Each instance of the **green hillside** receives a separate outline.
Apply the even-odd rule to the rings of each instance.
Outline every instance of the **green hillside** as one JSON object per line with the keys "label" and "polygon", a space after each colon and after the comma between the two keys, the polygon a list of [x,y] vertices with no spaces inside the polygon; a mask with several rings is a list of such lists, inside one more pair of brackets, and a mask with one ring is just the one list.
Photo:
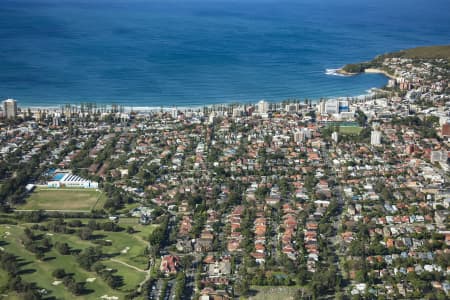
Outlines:
{"label": "green hillside", "polygon": [[345,73],[360,73],[369,68],[376,68],[380,67],[382,61],[386,58],[398,57],[399,58],[424,59],[434,59],[441,58],[446,59],[450,61],[450,45],[441,45],[439,46],[430,46],[413,48],[384,54],[376,57],[371,61],[358,63],[350,64],[345,65],[341,70]]}
{"label": "green hillside", "polygon": [[420,47],[404,50],[383,55],[383,57],[399,57],[415,59],[434,59],[441,58],[450,60],[450,45],[443,45],[439,46],[432,46]]}

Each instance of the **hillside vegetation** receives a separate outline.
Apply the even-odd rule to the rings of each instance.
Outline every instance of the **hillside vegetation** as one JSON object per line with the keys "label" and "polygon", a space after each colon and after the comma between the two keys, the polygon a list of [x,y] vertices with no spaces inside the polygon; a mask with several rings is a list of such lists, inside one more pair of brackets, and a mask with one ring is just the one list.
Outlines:
{"label": "hillside vegetation", "polygon": [[444,45],[440,46],[434,46],[420,47],[404,50],[383,55],[383,57],[398,57],[416,59],[436,59],[441,58],[450,60],[450,45]]}
{"label": "hillside vegetation", "polygon": [[345,65],[342,69],[345,73],[361,73],[365,70],[369,68],[376,68],[380,67],[382,61],[386,58],[398,57],[399,58],[424,59],[434,59],[441,58],[446,59],[450,61],[450,45],[443,45],[439,46],[430,46],[413,48],[390,53],[385,54],[375,57],[372,61],[350,64]]}

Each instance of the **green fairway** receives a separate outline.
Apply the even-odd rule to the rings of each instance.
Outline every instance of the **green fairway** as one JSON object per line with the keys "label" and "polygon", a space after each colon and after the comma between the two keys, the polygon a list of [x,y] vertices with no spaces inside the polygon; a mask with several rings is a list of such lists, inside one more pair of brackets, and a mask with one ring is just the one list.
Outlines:
{"label": "green fairway", "polygon": [[[130,234],[124,230],[119,232],[108,232],[101,230],[94,231],[94,235],[98,237],[98,239],[110,241],[111,245],[109,246],[102,246],[104,253],[111,255],[112,258],[122,261],[139,269],[147,269],[148,257],[144,253],[148,243],[146,240],[149,235],[158,225],[148,225],[146,226],[138,224],[132,226],[136,233]],[[91,246],[96,246],[93,240],[81,240],[76,234],[53,234],[52,239],[53,241],[64,242],[68,243],[71,248],[81,250]],[[120,225],[125,226],[121,222]]]}
{"label": "green fairway", "polygon": [[143,240],[146,241],[151,233],[152,233],[154,229],[158,227],[158,225],[145,225],[139,224],[139,219],[135,218],[120,218],[119,223],[119,225],[125,228],[129,226],[134,227],[132,228],[136,231],[133,235],[138,237]]}
{"label": "green fairway", "polygon": [[3,299],[14,300],[22,300],[22,298],[17,293],[13,292],[12,292],[10,293],[9,293],[3,296]]}
{"label": "green fairway", "polygon": [[359,135],[363,128],[358,126],[342,126],[340,127],[339,128],[339,133],[346,135]]}
{"label": "green fairway", "polygon": [[149,236],[159,225],[136,225],[132,227],[138,232],[134,234],[143,240],[147,241],[147,240]]}
{"label": "green fairway", "polygon": [[117,214],[126,214],[131,210],[142,205],[142,204],[137,202],[135,203],[128,203],[123,206],[123,208],[119,209],[117,212]]}
{"label": "green fairway", "polygon": [[26,199],[26,203],[17,209],[30,210],[65,210],[88,211],[102,208],[103,204],[106,199],[105,195],[100,191],[88,189],[58,189],[38,188]]}
{"label": "green fairway", "polygon": [[[96,274],[81,268],[76,260],[76,255],[62,255],[54,248],[45,254],[45,259],[39,261],[35,255],[24,248],[21,241],[24,235],[24,229],[32,224],[10,225],[0,225],[0,242],[5,251],[12,253],[23,263],[21,271],[24,280],[35,283],[39,287],[49,291],[48,296],[58,299],[97,299],[104,295],[115,296],[122,300],[126,293],[133,290],[147,277],[148,257],[144,253],[148,243],[145,239],[158,225],[145,225],[137,224],[137,219],[128,218],[123,220],[122,227],[131,226],[136,231],[131,235],[125,230],[118,232],[108,232],[101,230],[94,231],[95,239],[109,240],[111,245],[102,247],[103,253],[108,254],[102,262],[108,267],[118,271],[115,274],[123,277],[123,284],[117,291],[111,288]],[[52,244],[66,242],[72,251],[81,251],[88,247],[97,246],[94,240],[82,240],[75,234],[68,234],[48,232],[36,230],[35,233],[49,238]],[[73,275],[77,282],[85,282],[86,294],[78,297],[71,294],[62,284],[54,285],[55,278],[51,275],[56,268],[62,268]],[[7,285],[8,277],[6,273],[0,271],[0,287]],[[14,295],[12,292],[7,298],[14,299]],[[87,282],[88,278],[96,278],[91,282]],[[83,219],[84,223],[88,220]]]}
{"label": "green fairway", "polygon": [[[0,228],[0,239],[6,243],[3,247],[5,250],[15,255],[22,261],[23,265],[21,269],[21,275],[26,281],[36,283],[39,287],[44,288],[49,291],[49,295],[59,299],[97,299],[103,295],[116,296],[121,299],[125,296],[123,292],[111,289],[106,283],[93,272],[89,272],[79,267],[75,257],[71,255],[61,255],[53,249],[45,255],[45,261],[37,260],[34,254],[26,250],[22,245],[20,240],[23,235],[23,228],[18,226],[8,226],[2,225]],[[87,282],[85,286],[88,291],[86,295],[76,297],[69,292],[62,284],[56,285],[52,284],[55,280],[51,274],[56,268],[63,268],[68,272],[72,273],[77,282],[86,282],[86,278],[97,278],[92,282]],[[54,242],[56,235],[54,236],[49,236]],[[0,282],[0,285],[4,285],[4,282]],[[69,242],[74,247],[74,243]],[[3,275],[0,279],[4,278]]]}
{"label": "green fairway", "polygon": [[103,264],[107,267],[118,271],[113,274],[119,275],[123,277],[123,286],[120,287],[119,290],[125,292],[130,292],[136,289],[139,284],[144,280],[146,276],[146,272],[140,272],[134,269],[120,263],[113,261],[108,261]]}
{"label": "green fairway", "polygon": [[0,269],[0,290],[5,290],[3,289],[7,286],[8,280],[8,275],[6,271],[2,269]]}
{"label": "green fairway", "polygon": [[125,231],[119,232],[113,232],[95,231],[94,234],[104,235],[103,239],[111,241],[111,246],[103,246],[104,253],[110,254],[114,258],[134,266],[140,269],[144,269],[147,268],[148,260],[147,256],[144,253],[148,243],[135,234],[129,234]]}

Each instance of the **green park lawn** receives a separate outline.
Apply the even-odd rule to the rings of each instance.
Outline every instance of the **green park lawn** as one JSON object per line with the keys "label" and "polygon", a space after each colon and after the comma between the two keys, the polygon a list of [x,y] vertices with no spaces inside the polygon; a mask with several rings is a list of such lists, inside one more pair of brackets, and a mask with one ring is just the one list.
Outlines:
{"label": "green park lawn", "polygon": [[102,208],[104,203],[106,200],[106,196],[100,191],[88,189],[59,189],[37,188],[26,200],[26,204],[20,206],[18,209],[29,210],[70,210],[89,211],[93,209],[98,209]]}

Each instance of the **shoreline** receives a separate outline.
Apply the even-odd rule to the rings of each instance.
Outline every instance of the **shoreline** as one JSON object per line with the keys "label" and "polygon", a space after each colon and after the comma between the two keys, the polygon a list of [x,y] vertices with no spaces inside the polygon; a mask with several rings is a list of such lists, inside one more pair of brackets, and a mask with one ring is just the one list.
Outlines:
{"label": "shoreline", "polygon": [[396,79],[398,78],[381,69],[373,68],[368,68],[364,70],[364,73],[371,74],[382,74],[391,79],[397,80]]}
{"label": "shoreline", "polygon": [[[80,108],[82,104],[93,104],[97,106],[95,110],[101,110],[102,107],[110,109],[115,105],[118,107],[122,107],[124,112],[148,112],[169,111],[176,109],[179,111],[196,111],[201,110],[204,108],[211,108],[224,106],[228,107],[233,105],[237,106],[252,105],[257,105],[258,102],[250,101],[240,101],[225,103],[208,104],[200,105],[196,104],[191,106],[187,105],[179,106],[175,105],[165,106],[135,106],[117,103],[105,104],[101,103],[95,102],[62,103],[58,105],[53,104],[45,105],[37,105],[19,104],[19,108],[23,111],[28,109],[34,112],[41,110],[52,111],[57,111],[67,106],[75,108]],[[360,73],[353,73],[344,71],[343,67],[336,69],[327,69],[326,73],[327,75],[350,76],[356,76],[364,73],[371,74],[381,74],[390,79],[395,79],[397,78],[381,69],[369,68]],[[362,94],[349,96],[332,96],[315,99],[309,99],[315,106],[321,99],[361,99],[367,97],[371,97],[377,94],[373,91],[382,91],[384,87],[371,87]],[[275,104],[280,104],[287,99],[274,101],[261,99]],[[298,98],[299,103],[303,103],[304,99]]]}
{"label": "shoreline", "polygon": [[391,79],[398,79],[393,75],[392,75],[385,71],[381,69],[375,68],[368,68],[363,71],[358,73],[348,72],[344,70],[343,71],[343,67],[336,70],[336,73],[345,76],[354,76],[366,73],[367,74],[381,74]]}
{"label": "shoreline", "polygon": [[[162,111],[168,112],[176,109],[179,111],[198,111],[204,108],[238,106],[250,105],[255,106],[259,102],[232,102],[234,103],[211,104],[207,104],[199,106],[198,105],[192,106],[157,106],[141,106],[137,107],[133,106],[116,104],[117,106],[123,107],[123,112],[129,112],[146,113]],[[362,99],[366,97],[373,97],[378,92],[383,91],[382,87],[373,87],[366,90],[364,94],[349,96],[339,96],[327,97],[320,99],[309,99],[312,103],[312,105],[316,105],[323,99],[329,100],[330,99],[349,99],[353,100]],[[82,104],[70,104],[66,103],[58,106],[52,105],[46,106],[26,105],[17,105],[22,111],[29,110],[33,112],[44,111],[59,111],[67,105],[69,105],[73,108],[80,108]],[[281,104],[284,100],[270,101],[262,99],[263,100],[275,104]],[[107,109],[111,109],[113,105],[109,104],[110,105],[102,105]],[[304,103],[304,100],[298,99],[299,103]],[[102,110],[99,106],[96,108]]]}
{"label": "shoreline", "polygon": [[355,76],[360,74],[362,73],[356,73],[348,72],[342,69],[344,68],[342,67],[338,69],[337,68],[336,73],[344,76]]}

